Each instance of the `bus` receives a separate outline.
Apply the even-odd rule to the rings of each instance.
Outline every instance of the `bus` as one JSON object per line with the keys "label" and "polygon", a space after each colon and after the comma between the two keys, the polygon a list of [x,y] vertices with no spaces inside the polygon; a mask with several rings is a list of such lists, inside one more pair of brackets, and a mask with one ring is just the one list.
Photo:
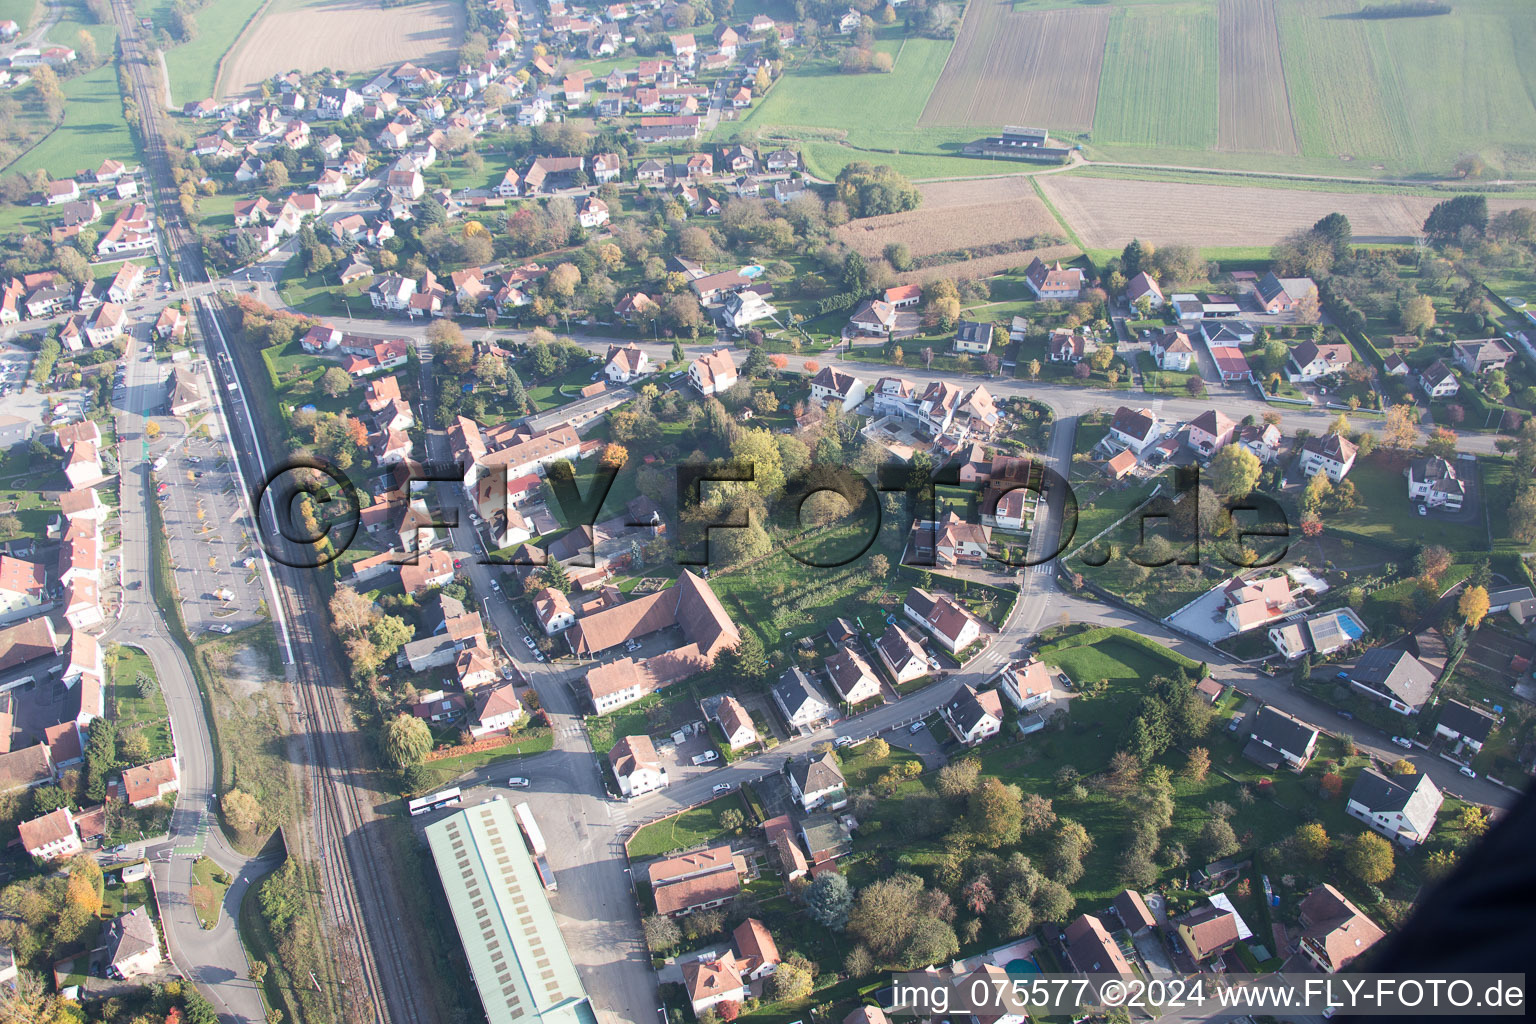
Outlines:
{"label": "bus", "polygon": [[459,806],[462,802],[461,790],[456,786],[431,795],[422,797],[412,800],[408,803],[408,809],[411,816],[417,816],[448,807]]}

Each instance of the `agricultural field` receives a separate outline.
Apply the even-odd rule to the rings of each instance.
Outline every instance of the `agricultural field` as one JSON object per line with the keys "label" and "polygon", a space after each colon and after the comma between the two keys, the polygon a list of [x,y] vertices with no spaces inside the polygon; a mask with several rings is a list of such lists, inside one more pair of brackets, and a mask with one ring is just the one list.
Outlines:
{"label": "agricultural field", "polygon": [[1536,33],[1536,8],[1511,0],[1462,0],[1448,16],[1363,21],[1346,17],[1359,8],[1355,0],[1299,0],[1276,7],[1287,84],[1303,155],[1367,164],[1371,170],[1394,172],[1432,171],[1444,174],[1461,154],[1478,153],[1507,172],[1536,172],[1536,100],[1532,100],[1536,77],[1518,42]]}
{"label": "agricultural field", "polygon": [[[214,95],[220,69],[239,36],[262,7],[264,0],[221,0],[197,10],[194,15],[198,30],[195,39],[171,47],[163,52],[170,83],[169,105],[173,108]],[[151,15],[158,26],[168,21],[172,4],[166,3]]]}
{"label": "agricultural field", "polygon": [[888,74],[844,74],[830,56],[805,56],[790,64],[762,101],[737,122],[723,122],[715,135],[715,142],[737,138],[793,141],[802,151],[809,171],[819,177],[832,179],[846,163],[862,160],[884,163],[913,178],[988,174],[1016,171],[1013,163],[953,157],[976,133],[964,128],[937,131],[918,125],[925,101],[942,73],[952,46],[951,41],[903,35],[899,26],[877,30],[874,50],[892,55],[894,69]]}
{"label": "agricultural field", "polygon": [[292,70],[311,72],[327,68],[355,72],[372,70],[410,60],[445,64],[464,38],[464,12],[462,4],[445,0],[382,9],[370,0],[321,0],[271,9],[242,33],[222,68],[216,88],[221,97],[253,92],[271,75]]}
{"label": "agricultural field", "polygon": [[966,9],[960,33],[939,80],[922,111],[922,125],[967,125],[979,128],[1009,124],[1036,124],[1059,130],[1086,131],[1093,126],[1106,39],[1111,18],[1110,8],[1014,12],[1012,5],[991,0],[974,0]]}
{"label": "agricultural field", "polygon": [[[1132,145],[1175,145],[1206,149],[1217,142],[1217,19],[1210,7],[1193,6],[1177,9],[1158,6],[1125,7],[1114,10],[1108,31],[1093,128],[1094,141]],[[1168,68],[1180,68],[1180,75],[1168,75]]]}
{"label": "agricultural field", "polygon": [[1042,235],[1060,234],[1060,227],[1034,191],[1028,179],[1016,177],[977,180],[929,182],[921,185],[922,203],[916,210],[851,221],[838,229],[839,239],[868,258],[878,257],[889,243],[905,243],[915,258],[965,247],[979,247]]}
{"label": "agricultural field", "polygon": [[1274,0],[1220,0],[1218,10],[1219,34],[1219,145],[1222,150],[1293,154],[1300,152],[1292,123],[1292,112],[1282,63]]}
{"label": "agricultural field", "polygon": [[[1437,199],[1431,196],[1360,192],[1339,192],[1171,182],[1149,182],[1066,173],[1037,179],[1047,197],[1089,250],[1120,249],[1135,236],[1156,244],[1183,243],[1214,247],[1268,245],[1336,210],[1350,218],[1357,244],[1411,242]],[[1530,199],[1489,199],[1490,213],[1531,205]]]}
{"label": "agricultural field", "polygon": [[71,176],[86,168],[94,168],[104,157],[113,156],[127,163],[137,161],[138,148],[125,120],[115,66],[110,62],[84,75],[66,79],[62,83],[67,100],[63,123],[19,158],[6,170],[26,174],[40,168],[57,178]]}
{"label": "agricultural field", "polygon": [[41,4],[34,0],[0,0],[0,20],[15,20],[24,35],[32,24],[34,16],[41,8]]}

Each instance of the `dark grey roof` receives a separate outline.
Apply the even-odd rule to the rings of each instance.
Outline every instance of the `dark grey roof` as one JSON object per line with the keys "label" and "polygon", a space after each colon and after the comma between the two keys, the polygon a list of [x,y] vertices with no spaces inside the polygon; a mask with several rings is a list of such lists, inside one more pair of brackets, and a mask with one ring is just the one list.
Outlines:
{"label": "dark grey roof", "polygon": [[783,673],[773,688],[774,693],[788,715],[793,717],[808,703],[814,701],[824,706],[829,706],[810,678],[803,670],[796,666]]}
{"label": "dark grey roof", "polygon": [[1373,769],[1363,769],[1349,795],[1349,800],[1360,804],[1372,813],[1400,813],[1421,836],[1427,836],[1432,828],[1436,813],[1443,802],[1443,796],[1428,775],[1406,776],[1403,782],[1388,778]]}
{"label": "dark grey roof", "polygon": [[151,949],[158,950],[158,936],[154,924],[144,907],[140,907],[117,918],[108,925],[105,944],[109,952],[109,963],[116,964]]}
{"label": "dark grey roof", "polygon": [[1486,739],[1496,724],[1495,718],[1486,712],[1458,701],[1452,700],[1447,703],[1438,723],[1440,726],[1480,743]]}
{"label": "dark grey roof", "polygon": [[980,322],[963,320],[956,327],[956,342],[990,345],[994,327],[990,322]]}
{"label": "dark grey roof", "polygon": [[792,761],[789,765],[789,773],[800,793],[816,792],[846,786],[846,781],[832,753],[829,751],[821,755]]}
{"label": "dark grey roof", "polygon": [[1317,730],[1290,715],[1271,706],[1265,706],[1258,711],[1250,725],[1249,734],[1255,739],[1296,756],[1304,755],[1317,734]]}
{"label": "dark grey roof", "polygon": [[1418,707],[1427,701],[1436,679],[1435,675],[1416,658],[1405,651],[1376,648],[1366,652],[1357,663],[1351,674],[1352,680],[1389,695],[1411,707]]}

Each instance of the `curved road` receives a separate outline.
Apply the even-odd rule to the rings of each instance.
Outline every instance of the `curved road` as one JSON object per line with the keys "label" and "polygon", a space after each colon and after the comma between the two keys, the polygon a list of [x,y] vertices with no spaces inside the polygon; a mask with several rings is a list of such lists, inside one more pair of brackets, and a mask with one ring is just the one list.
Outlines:
{"label": "curved road", "polygon": [[[140,647],[150,658],[166,701],[179,762],[181,784],[168,841],[145,850],[153,862],[157,897],[172,958],[185,975],[196,983],[224,1018],[248,1022],[264,1021],[265,1009],[259,989],[248,978],[248,963],[234,923],[248,884],[276,864],[243,856],[228,845],[216,821],[213,743],[198,686],[182,649],[173,640],[153,600],[153,561],[148,504],[152,484],[149,461],[139,456],[147,414],[163,401],[158,364],[129,359],[125,400],[119,408],[120,516],[123,591],[121,617],[102,639]],[[201,929],[191,905],[192,866],[199,852],[208,856],[236,880],[227,893],[218,925],[212,931]],[[167,447],[174,442],[163,433],[157,447]]]}

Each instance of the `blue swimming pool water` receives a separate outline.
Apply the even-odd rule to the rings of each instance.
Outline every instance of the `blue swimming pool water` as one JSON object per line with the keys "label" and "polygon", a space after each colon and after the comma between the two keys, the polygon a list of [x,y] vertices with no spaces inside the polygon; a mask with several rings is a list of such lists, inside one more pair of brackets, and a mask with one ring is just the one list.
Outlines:
{"label": "blue swimming pool water", "polygon": [[1347,616],[1341,616],[1339,620],[1340,630],[1352,640],[1358,640],[1363,634],[1363,627],[1353,619]]}
{"label": "blue swimming pool water", "polygon": [[1011,976],[1035,974],[1041,973],[1040,967],[1034,958],[1016,958],[1008,963],[1005,968],[1006,973]]}
{"label": "blue swimming pool water", "polygon": [[765,268],[760,265],[750,265],[742,268],[739,272],[741,275],[750,279],[754,279],[760,276],[765,272]]}

